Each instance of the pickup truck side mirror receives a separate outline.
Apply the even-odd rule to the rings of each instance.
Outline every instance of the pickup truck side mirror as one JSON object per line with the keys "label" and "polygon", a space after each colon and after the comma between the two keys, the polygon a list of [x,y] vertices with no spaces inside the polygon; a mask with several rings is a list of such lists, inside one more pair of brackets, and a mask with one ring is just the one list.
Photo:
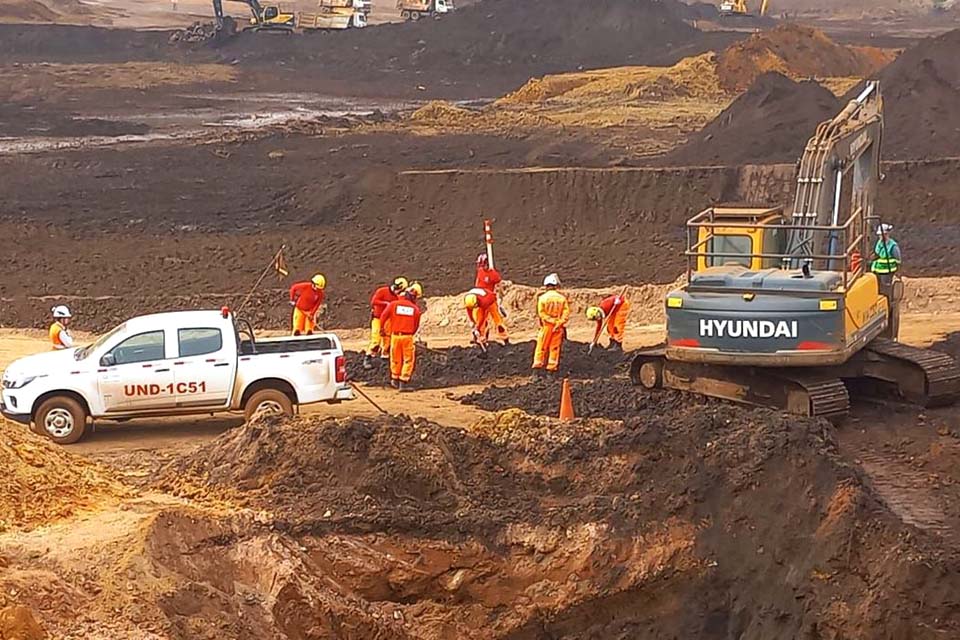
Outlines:
{"label": "pickup truck side mirror", "polygon": [[100,365],[106,367],[113,366],[117,363],[115,361],[115,357],[112,353],[108,353],[101,357]]}

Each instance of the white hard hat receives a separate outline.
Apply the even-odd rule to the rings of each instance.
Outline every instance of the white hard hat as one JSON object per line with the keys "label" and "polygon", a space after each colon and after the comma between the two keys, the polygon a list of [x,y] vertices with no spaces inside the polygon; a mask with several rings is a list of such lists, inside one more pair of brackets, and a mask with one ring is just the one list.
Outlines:
{"label": "white hard hat", "polygon": [[543,282],[543,286],[551,286],[560,287],[560,281],[559,276],[555,273],[551,273],[545,277]]}
{"label": "white hard hat", "polygon": [[884,233],[888,233],[893,230],[893,225],[884,223],[879,225],[877,229],[877,235],[881,235]]}
{"label": "white hard hat", "polygon": [[57,305],[52,308],[52,314],[54,318],[71,318],[72,315],[68,307],[64,305]]}

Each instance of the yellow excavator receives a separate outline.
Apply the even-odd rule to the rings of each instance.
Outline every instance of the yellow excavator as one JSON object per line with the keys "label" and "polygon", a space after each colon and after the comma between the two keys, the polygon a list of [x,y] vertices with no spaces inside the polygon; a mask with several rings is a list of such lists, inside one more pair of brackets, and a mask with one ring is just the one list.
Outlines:
{"label": "yellow excavator", "polygon": [[[725,0],[719,4],[719,13],[721,17],[745,17],[753,15],[748,6],[747,0]],[[761,0],[758,16],[766,16],[769,6],[769,0]]]}
{"label": "yellow excavator", "polygon": [[638,352],[631,365],[632,382],[650,388],[667,387],[755,405],[767,406],[802,415],[840,419],[848,412],[850,392],[900,399],[926,406],[953,403],[960,394],[960,365],[946,354],[897,342],[903,285],[897,273],[877,274],[868,269],[873,237],[882,224],[874,209],[880,180],[880,149],[883,126],[880,84],[872,82],[833,119],[820,124],[806,146],[798,167],[794,208],[788,217],[781,207],[711,207],[687,222],[687,285],[666,296],[667,344]]}
{"label": "yellow excavator", "polygon": [[[275,5],[262,6],[258,0],[235,0],[245,4],[249,7],[252,15],[250,22],[254,31],[266,31],[286,33],[293,33],[296,23],[296,16],[292,12],[286,11]],[[226,35],[231,35],[236,29],[236,24],[224,15],[222,0],[212,0],[215,18],[215,27],[217,34],[226,31]]]}

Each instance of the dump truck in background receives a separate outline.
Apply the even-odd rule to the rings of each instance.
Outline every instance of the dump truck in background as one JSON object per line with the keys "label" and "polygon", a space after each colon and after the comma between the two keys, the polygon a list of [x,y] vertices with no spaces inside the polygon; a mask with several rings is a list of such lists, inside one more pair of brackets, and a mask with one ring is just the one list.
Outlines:
{"label": "dump truck in background", "polygon": [[362,28],[366,26],[370,2],[366,0],[318,0],[318,13],[311,13],[301,12],[297,14],[296,25],[298,29],[308,32],[314,31],[339,30],[354,28]]}
{"label": "dump truck in background", "polygon": [[398,0],[397,4],[397,8],[400,12],[401,17],[407,20],[418,20],[422,17],[434,17],[450,13],[454,10],[454,5],[453,0]]}

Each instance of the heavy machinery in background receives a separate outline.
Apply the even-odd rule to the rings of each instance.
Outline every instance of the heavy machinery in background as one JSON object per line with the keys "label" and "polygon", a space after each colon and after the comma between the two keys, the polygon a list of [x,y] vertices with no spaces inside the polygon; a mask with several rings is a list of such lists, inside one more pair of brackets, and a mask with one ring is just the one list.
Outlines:
{"label": "heavy machinery in background", "polygon": [[[284,33],[292,33],[296,25],[296,17],[294,13],[282,10],[276,5],[262,6],[258,0],[234,0],[246,4],[252,13],[251,23],[253,31],[268,31]],[[230,36],[236,29],[236,24],[232,19],[224,15],[222,0],[213,0],[216,28],[217,33],[225,32]]]}
{"label": "heavy machinery in background", "polygon": [[[723,0],[719,6],[719,13],[721,17],[747,17],[753,15],[748,5],[747,0]],[[769,6],[769,0],[760,0],[760,6],[757,15],[762,17],[766,16]]]}
{"label": "heavy machinery in background", "polygon": [[299,12],[296,17],[296,27],[307,32],[318,30],[339,30],[366,27],[370,3],[364,0],[318,0],[318,13],[311,13]]}
{"label": "heavy machinery in background", "polygon": [[416,21],[423,17],[435,17],[453,12],[455,8],[453,0],[397,0],[397,8],[404,19]]}
{"label": "heavy machinery in background", "polygon": [[882,101],[878,82],[872,82],[833,119],[820,124],[806,146],[798,168],[796,196],[791,216],[785,216],[782,208],[709,208],[687,222],[687,285],[666,297],[667,344],[637,353],[631,365],[631,381],[648,388],[667,387],[740,402],[777,408],[802,415],[840,419],[848,412],[850,392],[894,397],[925,406],[953,403],[960,394],[960,367],[953,358],[938,352],[903,345],[897,341],[903,282],[894,274],[879,276],[868,269],[872,240],[880,221],[874,210],[880,178],[880,149],[883,126]]}

